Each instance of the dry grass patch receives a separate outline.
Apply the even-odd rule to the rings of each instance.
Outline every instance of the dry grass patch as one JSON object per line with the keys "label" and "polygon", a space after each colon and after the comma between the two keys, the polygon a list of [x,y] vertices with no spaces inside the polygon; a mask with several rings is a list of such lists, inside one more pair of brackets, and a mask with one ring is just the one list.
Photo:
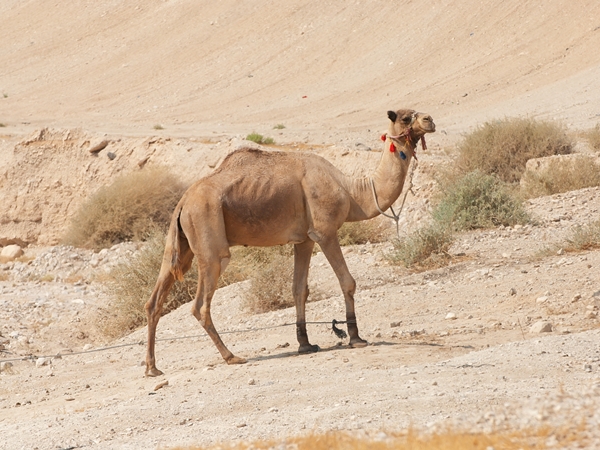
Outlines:
{"label": "dry grass patch", "polygon": [[65,244],[98,250],[109,247],[117,243],[132,240],[143,240],[150,230],[156,227],[166,230],[170,221],[172,212],[187,187],[165,168],[151,167],[140,171],[122,175],[115,179],[112,184],[103,187],[89,197],[80,207],[73,217],[63,240]]}
{"label": "dry grass patch", "polygon": [[382,439],[359,437],[343,432],[333,432],[321,435],[314,434],[302,437],[291,437],[279,440],[232,444],[220,444],[208,447],[178,447],[173,450],[264,450],[279,449],[310,450],[330,450],[334,449],[355,450],[510,450],[541,450],[549,448],[547,442],[553,440],[556,444],[551,448],[573,448],[586,446],[586,439],[581,437],[582,425],[562,428],[545,428],[512,432],[508,431],[496,431],[488,433],[476,432],[464,432],[448,430],[444,432],[421,435],[412,431],[402,434],[391,434]]}
{"label": "dry grass patch", "polygon": [[521,181],[521,191],[525,197],[530,198],[543,196],[566,192],[594,186],[600,186],[600,166],[598,158],[582,155],[575,158],[567,160],[563,158],[552,159],[546,162],[543,169],[535,172],[527,171]]}
{"label": "dry grass patch", "polygon": [[467,136],[459,147],[458,167],[464,173],[479,170],[487,174],[491,174],[508,183],[514,183],[519,181],[525,169],[526,162],[530,159],[554,155],[571,153],[574,143],[564,127],[551,122],[545,122],[527,118],[508,118],[486,123]]}
{"label": "dry grass patch", "polygon": [[403,237],[395,241],[393,250],[386,255],[387,259],[394,264],[401,264],[408,268],[414,268],[420,270],[425,270],[447,265],[451,258],[448,252],[454,240],[451,229],[436,223],[434,223],[428,226],[418,229]]}
{"label": "dry grass patch", "polygon": [[600,249],[600,220],[599,220],[585,226],[577,226],[575,229],[567,239],[567,243],[564,248],[566,251],[582,251],[596,249]]}
{"label": "dry grass patch", "polygon": [[597,151],[600,151],[600,124],[597,124],[595,127],[588,130],[583,133],[584,136],[588,141],[591,147]]}
{"label": "dry grass patch", "polygon": [[369,220],[357,222],[345,222],[338,231],[338,238],[341,246],[366,244],[367,243],[376,243],[385,241],[389,234],[389,230],[384,220],[380,217]]}

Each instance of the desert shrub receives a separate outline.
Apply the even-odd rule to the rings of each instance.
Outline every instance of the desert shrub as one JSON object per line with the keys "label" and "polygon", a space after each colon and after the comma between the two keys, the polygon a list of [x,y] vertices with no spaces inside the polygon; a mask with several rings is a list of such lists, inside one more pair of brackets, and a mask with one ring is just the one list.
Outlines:
{"label": "desert shrub", "polygon": [[580,251],[600,248],[600,220],[599,220],[584,226],[577,226],[567,239],[567,245],[565,246],[565,250],[570,251]]}
{"label": "desert shrub", "polygon": [[538,172],[527,171],[523,177],[521,184],[521,188],[523,195],[529,198],[555,194],[584,188],[594,186],[600,186],[600,165],[595,162],[596,158],[588,156],[581,156],[570,161],[560,160],[551,160],[544,169]]}
{"label": "desert shrub", "polygon": [[371,220],[356,222],[350,222],[344,223],[338,231],[338,238],[341,246],[354,245],[370,243],[383,242],[386,238],[388,233],[387,233],[385,225],[381,218],[376,218]]}
{"label": "desert shrub", "polygon": [[593,128],[592,128],[584,133],[584,135],[587,139],[589,143],[592,148],[598,151],[600,151],[600,124],[598,124]]}
{"label": "desert shrub", "polygon": [[274,139],[270,137],[265,137],[262,135],[254,132],[248,135],[247,134],[246,140],[247,140],[260,144],[271,145],[275,143]]}
{"label": "desert shrub", "polygon": [[163,167],[153,167],[119,176],[110,185],[102,187],[88,198],[79,208],[73,217],[63,240],[64,244],[95,249],[106,248],[123,241],[143,239],[153,226],[166,230],[170,221],[172,212],[185,189],[185,185]]}
{"label": "desert shrub", "polygon": [[283,124],[278,124],[274,126],[274,129],[284,129],[287,127]]}
{"label": "desert shrub", "polygon": [[447,185],[442,186],[442,197],[432,213],[434,220],[443,227],[450,227],[455,230],[465,230],[492,227],[503,225],[508,226],[527,223],[529,219],[522,202],[505,184],[494,176],[485,174],[477,170],[456,179]]}
{"label": "desert shrub", "polygon": [[450,228],[434,222],[434,223],[428,226],[420,228],[395,241],[393,250],[386,255],[387,259],[396,264],[401,264],[407,267],[414,267],[426,269],[445,265],[450,258],[448,251],[453,241],[453,236]]}
{"label": "desert shrub", "polygon": [[459,146],[458,168],[464,173],[479,170],[487,174],[492,174],[506,182],[513,183],[519,181],[524,171],[528,159],[561,154],[567,154],[572,151],[573,143],[563,127],[551,122],[538,121],[528,118],[509,118],[487,123],[465,137],[464,141]]}
{"label": "desert shrub", "polygon": [[[114,267],[102,280],[107,291],[112,299],[111,314],[105,321],[104,330],[107,335],[114,337],[120,337],[137,328],[146,324],[146,313],[144,307],[154,288],[160,269],[164,252],[165,238],[164,233],[154,229],[149,235],[140,251],[134,254],[129,260]],[[184,281],[175,283],[163,307],[163,314],[170,312],[195,297],[197,282],[197,271],[192,267],[184,277]]]}

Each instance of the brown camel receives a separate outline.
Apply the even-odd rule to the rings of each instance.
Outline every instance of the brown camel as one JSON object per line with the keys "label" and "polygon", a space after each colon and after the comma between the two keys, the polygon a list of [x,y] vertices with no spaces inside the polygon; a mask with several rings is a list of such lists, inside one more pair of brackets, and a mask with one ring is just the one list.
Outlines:
{"label": "brown camel", "polygon": [[294,243],[293,295],[297,314],[296,331],[300,353],[317,352],[319,347],[308,342],[305,319],[305,303],[309,293],[307,282],[310,260],[315,242],[320,246],[338,278],[345,300],[350,347],[364,347],[368,343],[359,336],[354,307],[355,282],[348,269],[338,242],[337,231],[343,223],[370,219],[389,208],[400,195],[417,142],[421,139],[424,148],[424,134],[436,131],[431,116],[410,110],[387,111],[390,123],[382,158],[372,177],[353,179],[346,176],[326,160],[314,154],[244,149],[231,153],[212,174],[198,181],[187,190],[174,211],[167,237],[165,251],[157,283],[145,307],[148,319],[148,338],[146,362],[146,376],[157,376],[163,373],[157,369],[154,353],[156,330],[164,301],[175,280],[181,280],[196,256],[199,270],[197,293],[192,305],[192,313],[202,325],[228,364],[240,364],[246,361],[232,354],[223,343],[213,324],[210,313],[210,304],[220,275],[225,269],[230,259],[230,247],[235,245],[270,246]]}

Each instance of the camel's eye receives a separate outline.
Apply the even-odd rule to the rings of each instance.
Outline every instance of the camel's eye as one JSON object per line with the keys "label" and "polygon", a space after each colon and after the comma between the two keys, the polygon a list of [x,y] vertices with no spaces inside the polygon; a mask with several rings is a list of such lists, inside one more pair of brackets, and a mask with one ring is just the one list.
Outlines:
{"label": "camel's eye", "polygon": [[402,122],[407,123],[407,124],[411,122],[412,118],[409,116],[407,116],[402,118]]}

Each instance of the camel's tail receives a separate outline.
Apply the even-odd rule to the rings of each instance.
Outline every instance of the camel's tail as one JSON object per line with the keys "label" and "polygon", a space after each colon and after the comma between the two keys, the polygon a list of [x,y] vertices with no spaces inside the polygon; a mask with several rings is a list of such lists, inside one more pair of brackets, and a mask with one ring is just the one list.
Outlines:
{"label": "camel's tail", "polygon": [[170,259],[170,271],[177,281],[183,281],[184,277],[184,273],[182,268],[181,253],[181,245],[180,241],[181,237],[185,238],[180,222],[180,218],[182,206],[178,205],[173,215],[168,233],[166,242],[165,257]]}

